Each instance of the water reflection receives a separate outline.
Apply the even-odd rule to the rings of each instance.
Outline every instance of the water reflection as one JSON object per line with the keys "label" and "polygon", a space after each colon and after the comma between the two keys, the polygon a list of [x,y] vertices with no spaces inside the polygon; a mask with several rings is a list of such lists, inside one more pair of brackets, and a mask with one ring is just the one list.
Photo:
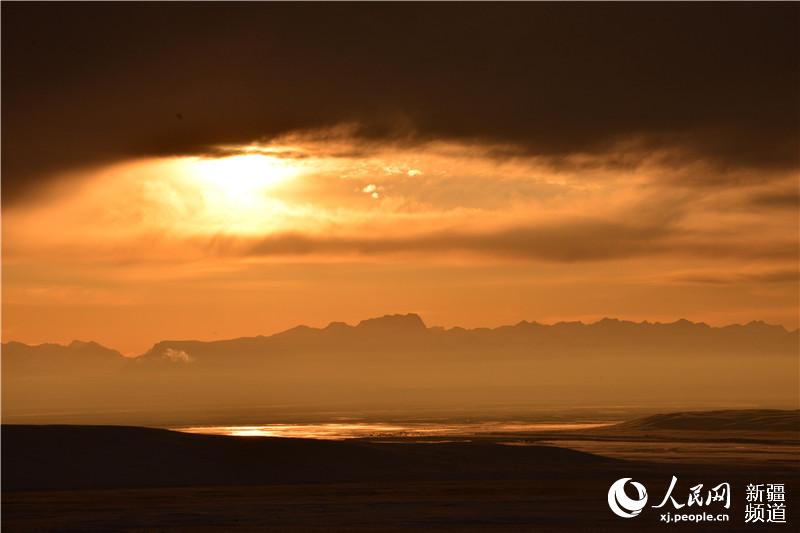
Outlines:
{"label": "water reflection", "polygon": [[239,426],[233,425],[198,426],[171,428],[179,431],[192,433],[239,436],[310,438],[332,440],[339,440],[351,438],[380,437],[423,437],[454,436],[465,437],[477,435],[510,434],[544,431],[579,430],[607,426],[616,422],[572,423],[485,422],[473,423],[396,423],[374,422],[328,422],[322,423],[243,425]]}

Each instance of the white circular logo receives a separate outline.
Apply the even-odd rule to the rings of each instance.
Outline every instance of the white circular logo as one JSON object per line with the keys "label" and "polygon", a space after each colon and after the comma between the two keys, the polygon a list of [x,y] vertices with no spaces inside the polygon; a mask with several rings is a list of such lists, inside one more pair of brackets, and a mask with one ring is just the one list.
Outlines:
{"label": "white circular logo", "polygon": [[638,491],[638,499],[632,499],[627,496],[624,489],[626,483],[633,478],[621,478],[612,484],[608,492],[608,504],[612,511],[618,516],[625,518],[631,518],[637,516],[645,506],[648,498],[646,488],[640,483],[631,481],[631,485]]}

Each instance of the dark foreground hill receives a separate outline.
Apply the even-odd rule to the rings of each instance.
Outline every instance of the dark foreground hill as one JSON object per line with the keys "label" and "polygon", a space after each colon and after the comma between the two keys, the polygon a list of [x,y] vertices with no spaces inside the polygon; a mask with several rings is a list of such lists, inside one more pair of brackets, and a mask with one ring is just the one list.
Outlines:
{"label": "dark foreground hill", "polygon": [[689,512],[728,512],[728,523],[693,523],[677,529],[689,531],[742,532],[755,530],[744,522],[745,488],[749,482],[786,484],[788,525],[800,521],[800,486],[796,469],[772,465],[685,465],[611,460],[594,455],[547,446],[507,446],[482,443],[394,444],[194,435],[154,429],[112,426],[3,426],[2,431],[2,530],[20,533],[64,532],[103,533],[114,531],[203,532],[343,532],[539,532],[662,532],[670,527],[659,521],[663,509],[647,508],[634,520],[614,516],[607,504],[608,487],[616,480],[628,476],[645,485],[655,506],[675,475],[679,479],[674,496],[685,503],[690,487],[700,484],[709,487],[724,481],[732,486],[731,506],[691,507]]}
{"label": "dark foreground hill", "polygon": [[438,444],[374,443],[358,441],[330,441],[261,437],[237,437],[189,434],[160,429],[118,426],[36,426],[6,425],[2,428],[2,490],[42,490],[213,485],[243,485],[280,483],[403,480],[513,479],[563,471],[565,467],[593,469],[617,465],[620,461],[555,447],[537,446],[524,447],[477,443],[442,443]]}

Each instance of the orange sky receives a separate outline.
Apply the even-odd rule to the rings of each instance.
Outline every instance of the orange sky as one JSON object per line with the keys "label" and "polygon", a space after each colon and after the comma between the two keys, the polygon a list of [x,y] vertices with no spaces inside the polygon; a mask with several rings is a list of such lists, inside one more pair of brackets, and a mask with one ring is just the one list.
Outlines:
{"label": "orange sky", "polygon": [[32,200],[7,206],[3,214],[3,339],[35,343],[92,339],[130,354],[141,353],[159,339],[207,339],[266,334],[299,324],[322,325],[334,320],[355,321],[384,313],[417,312],[431,325],[491,326],[526,321],[591,320],[605,316],[666,321],[684,318],[716,324],[762,320],[798,328],[798,209],[774,199],[797,195],[797,175],[787,171],[737,170],[674,153],[646,152],[630,142],[599,155],[544,159],[515,153],[512,146],[434,142],[409,145],[358,141],[343,129],[284,137],[267,144],[221,146],[207,156],[128,160],[59,178]]}

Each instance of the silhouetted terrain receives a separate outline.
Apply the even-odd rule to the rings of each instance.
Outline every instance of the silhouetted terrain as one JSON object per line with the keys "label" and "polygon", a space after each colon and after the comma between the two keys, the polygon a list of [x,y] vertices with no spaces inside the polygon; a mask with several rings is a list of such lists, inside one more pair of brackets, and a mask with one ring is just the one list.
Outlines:
{"label": "silhouetted terrain", "polygon": [[700,411],[658,414],[612,425],[580,430],[533,434],[523,437],[528,441],[538,444],[555,445],[611,457],[659,462],[706,464],[748,465],[758,468],[769,466],[773,468],[797,468],[800,455],[800,410],[743,410]]}
{"label": "silhouetted terrain", "polygon": [[783,431],[800,433],[800,410],[728,410],[697,412],[683,412],[654,415],[618,424],[610,429],[651,430],[682,430],[715,431]]}
{"label": "silhouetted terrain", "polygon": [[691,531],[753,531],[744,521],[744,486],[753,482],[778,482],[786,484],[788,524],[800,519],[796,496],[800,491],[797,468],[784,465],[690,464],[616,460],[560,448],[543,446],[507,446],[483,442],[426,444],[316,441],[311,440],[193,435],[155,429],[113,426],[4,426],[2,430],[3,531],[283,531],[585,531],[588,524],[593,531],[663,531],[658,510],[649,508],[632,521],[613,516],[605,501],[609,485],[620,477],[632,477],[646,485],[653,501],[661,498],[673,474],[680,478],[675,495],[684,501],[691,485],[730,482],[732,490],[729,524],[692,524]]}
{"label": "silhouetted terrain", "polygon": [[74,341],[67,346],[50,343],[32,346],[17,342],[3,343],[3,372],[13,377],[59,376],[66,375],[99,375],[120,369],[125,365],[126,359],[118,352],[94,342]]}
{"label": "silhouetted terrain", "polygon": [[235,437],[189,434],[160,429],[118,426],[26,426],[4,425],[2,429],[3,449],[3,490],[73,489],[283,483],[434,479],[511,479],[528,476],[533,472],[552,471],[568,464],[575,468],[593,468],[614,465],[620,461],[555,447],[519,447],[485,444],[456,443],[429,445],[401,444],[381,444],[359,441],[329,441],[260,437]]}
{"label": "silhouetted terrain", "polygon": [[[354,413],[366,408],[417,410],[479,409],[503,404],[572,406],[645,405],[650,408],[706,408],[748,404],[763,407],[797,407],[800,361],[797,356],[798,332],[758,322],[718,328],[683,320],[669,324],[637,323],[607,319],[589,325],[577,322],[548,325],[525,322],[493,329],[427,328],[418,315],[395,315],[363,321],[354,327],[339,322],[320,329],[300,326],[275,335],[219,341],[162,341],[138,358],[128,358],[94,343],[30,346],[18,343],[3,344],[3,412],[6,422],[93,421],[136,423],[173,412],[184,413],[278,405],[328,405]],[[134,412],[149,414],[141,419],[124,418]]]}

